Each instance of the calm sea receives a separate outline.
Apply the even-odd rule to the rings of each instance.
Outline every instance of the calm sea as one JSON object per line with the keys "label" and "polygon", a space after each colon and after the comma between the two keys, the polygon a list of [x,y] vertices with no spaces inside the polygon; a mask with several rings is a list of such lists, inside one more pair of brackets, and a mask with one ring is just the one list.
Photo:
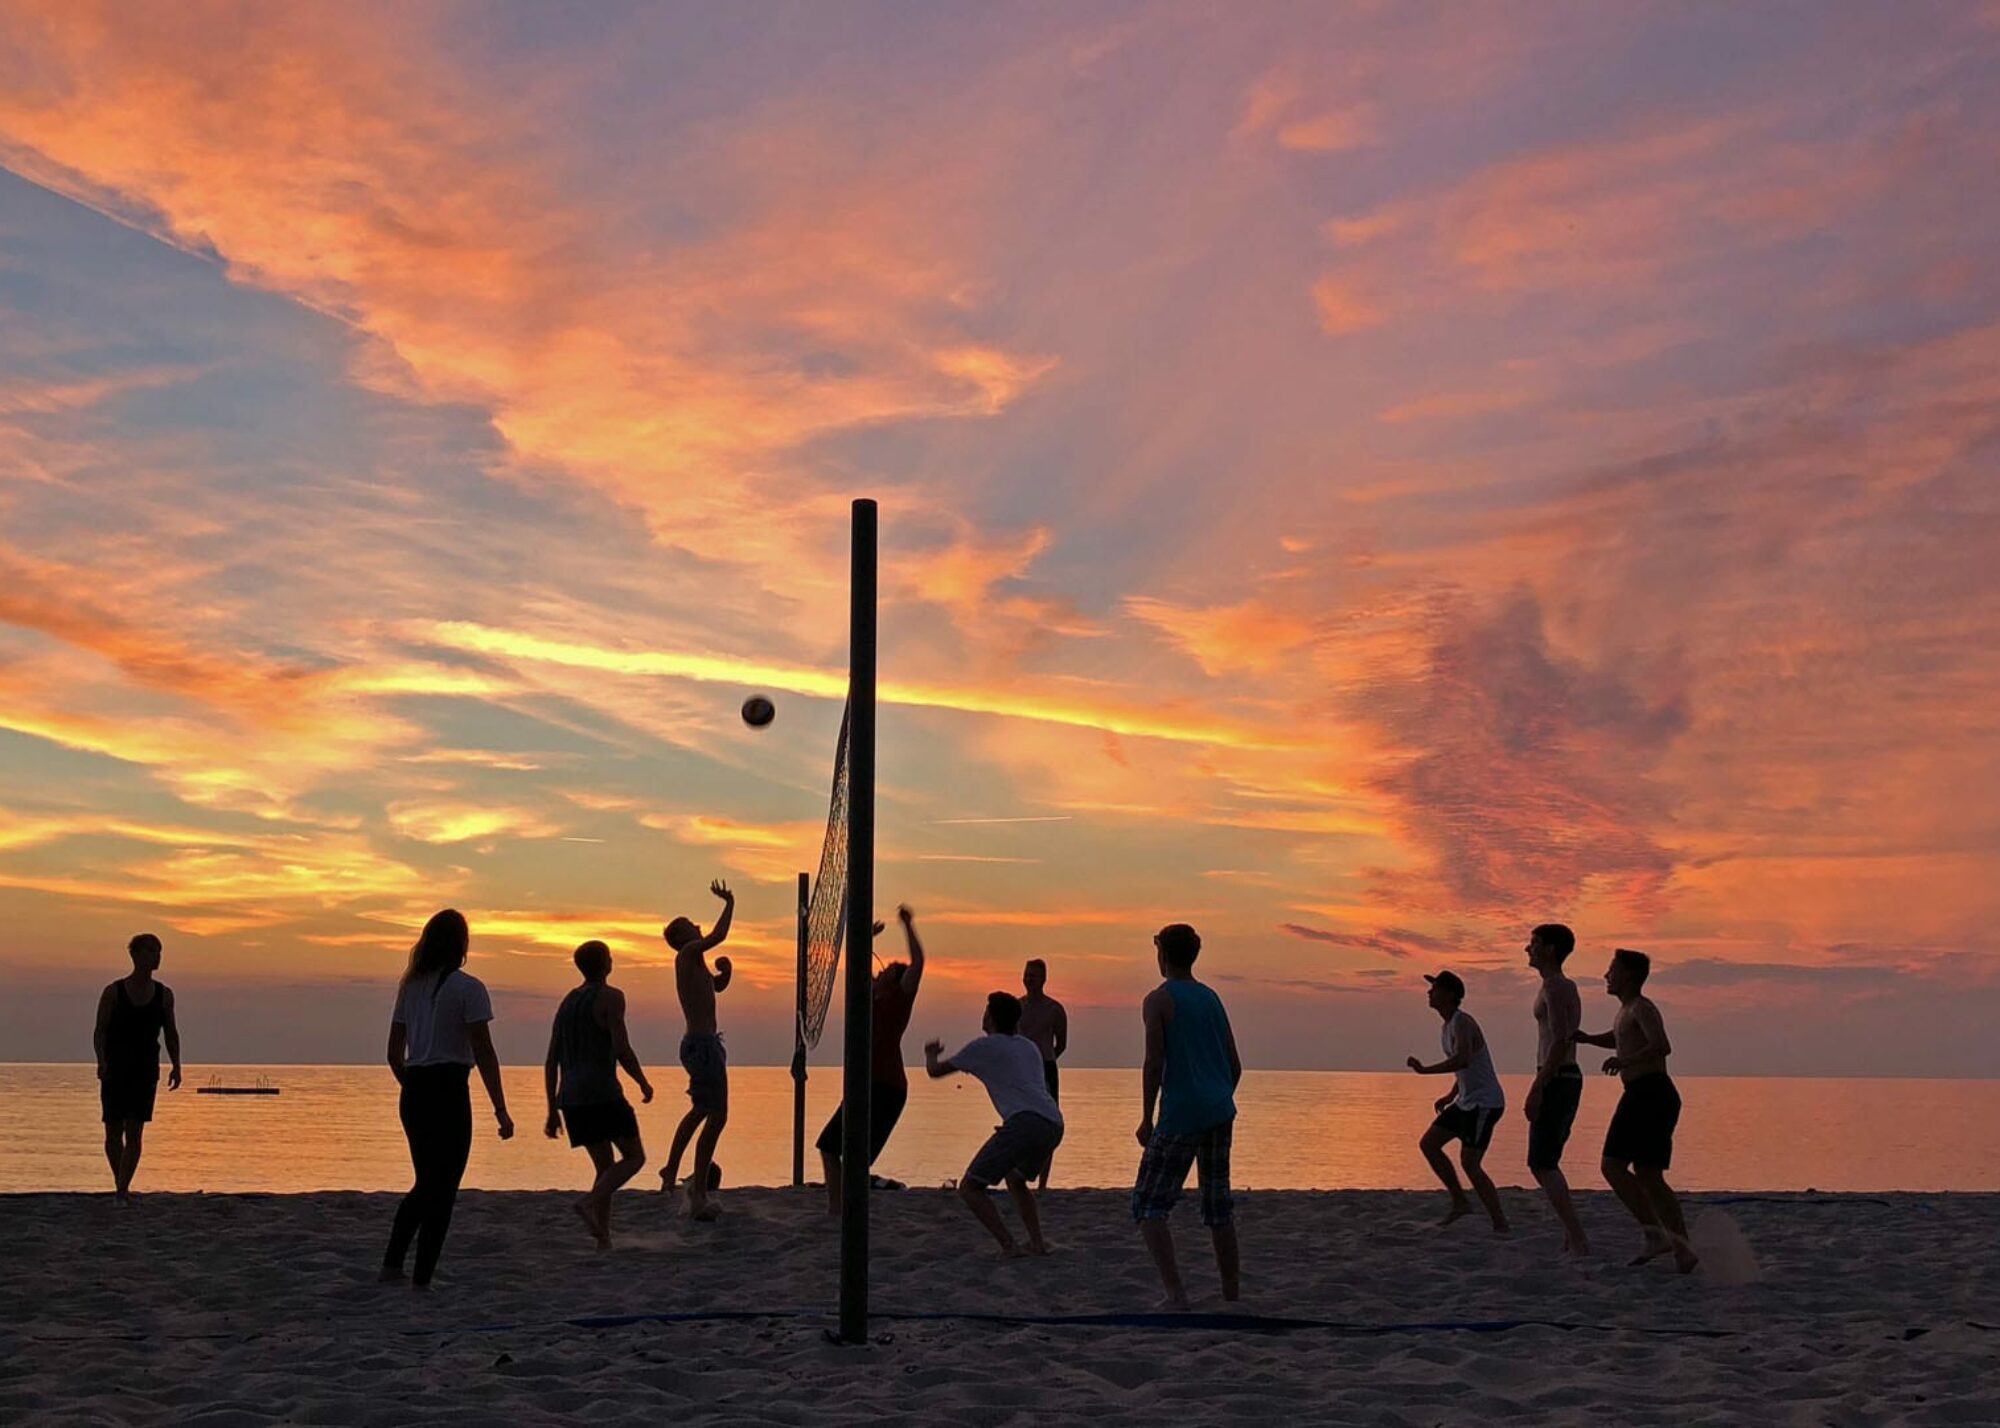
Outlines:
{"label": "calm sea", "polygon": [[[2000,1150],[1980,1127],[2000,1126],[2000,1080],[1681,1078],[1685,1106],[1672,1180],[1688,1190],[2000,1191]],[[282,1089],[278,1097],[239,1098],[195,1094],[214,1071],[203,1067],[179,1093],[161,1094],[140,1177],[140,1190],[251,1192],[406,1189],[410,1173],[389,1074],[377,1066],[226,1067],[230,1085],[266,1079]],[[1442,1081],[1412,1075],[1252,1071],[1240,1088],[1235,1182],[1255,1188],[1428,1188],[1432,1183],[1415,1147]],[[99,1190],[106,1186],[94,1075],[90,1065],[0,1065],[0,1192]],[[1065,1070],[1062,1097],[1068,1126],[1053,1184],[1098,1187],[1129,1186],[1136,1159],[1137,1071]],[[916,1070],[910,1104],[877,1170],[915,1185],[938,1185],[958,1174],[995,1120],[981,1088],[962,1077],[932,1083]],[[470,1187],[514,1190],[577,1187],[587,1178],[585,1156],[543,1136],[539,1067],[506,1070],[508,1097],[519,1126],[513,1142],[498,1141],[476,1090],[479,1132],[466,1181]],[[719,1156],[728,1184],[789,1184],[792,1084],[785,1068],[732,1067],[732,1116]],[[1618,1090],[1614,1081],[1590,1079],[1568,1163],[1578,1183],[1597,1189],[1596,1154]],[[1511,1109],[1489,1152],[1489,1167],[1502,1184],[1525,1184],[1524,1078],[1506,1078]],[[686,1102],[679,1075],[660,1074],[660,1096],[639,1115],[654,1167]],[[810,1142],[838,1099],[838,1070],[816,1068],[809,1082],[808,1179],[818,1174]]]}

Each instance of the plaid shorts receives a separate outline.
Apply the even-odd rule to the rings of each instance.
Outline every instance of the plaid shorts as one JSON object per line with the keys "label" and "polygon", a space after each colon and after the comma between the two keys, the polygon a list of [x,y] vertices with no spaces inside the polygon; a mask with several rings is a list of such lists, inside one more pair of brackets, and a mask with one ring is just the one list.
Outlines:
{"label": "plaid shorts", "polygon": [[1134,1221],[1165,1220],[1181,1194],[1190,1166],[1198,1167],[1202,1222],[1212,1227],[1233,1222],[1234,1203],[1230,1183],[1230,1160],[1234,1121],[1226,1122],[1189,1136],[1153,1134],[1142,1155],[1132,1199]]}

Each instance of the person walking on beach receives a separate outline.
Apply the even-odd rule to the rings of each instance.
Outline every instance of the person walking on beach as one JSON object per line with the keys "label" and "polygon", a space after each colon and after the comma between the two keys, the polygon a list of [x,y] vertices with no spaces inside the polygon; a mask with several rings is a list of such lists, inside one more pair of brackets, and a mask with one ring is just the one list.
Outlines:
{"label": "person walking on beach", "polygon": [[1670,1254],[1682,1274],[1692,1271],[1699,1262],[1689,1242],[1679,1201],[1663,1176],[1672,1159],[1673,1138],[1682,1104],[1665,1064],[1672,1051],[1658,1007],[1642,993],[1650,972],[1650,959],[1638,950],[1616,949],[1605,975],[1606,991],[1621,1003],[1612,1032],[1598,1034],[1574,1033],[1575,1041],[1614,1050],[1602,1069],[1621,1078],[1623,1089],[1606,1135],[1601,1166],[1606,1181],[1642,1228],[1645,1243],[1633,1266]]}
{"label": "person walking on beach", "polygon": [[690,1107],[673,1135],[668,1161],[661,1173],[661,1190],[670,1193],[676,1188],[681,1160],[690,1140],[696,1137],[693,1173],[688,1185],[690,1218],[700,1221],[713,1221],[720,1211],[709,1199],[714,1150],[728,1119],[728,1085],[726,1056],[717,1021],[716,996],[729,987],[733,968],[728,956],[717,956],[711,973],[705,953],[727,940],[736,899],[726,883],[718,879],[710,884],[710,892],[722,901],[724,909],[707,935],[690,918],[676,917],[664,930],[664,938],[675,953],[676,984],[686,1027],[680,1047],[680,1062],[688,1074]]}
{"label": "person walking on beach", "polygon": [[[1067,1049],[1067,1013],[1061,1002],[1046,995],[1047,967],[1043,959],[1035,958],[1026,962],[1023,972],[1024,995],[1020,1034],[1035,1043],[1043,1058],[1043,1071],[1050,1096],[1060,1104],[1060,1084],[1058,1061]],[[1038,1188],[1046,1191],[1052,1160],[1044,1165]]]}
{"label": "person walking on beach", "polygon": [[1456,1085],[1435,1102],[1437,1117],[1420,1141],[1419,1149],[1451,1196],[1451,1207],[1440,1224],[1447,1225],[1470,1213],[1472,1208],[1443,1149],[1454,1139],[1461,1141],[1460,1161],[1467,1177],[1488,1213],[1495,1233],[1507,1233],[1508,1225],[1495,1186],[1483,1169],[1483,1159],[1506,1103],[1483,1033],[1475,1020],[1461,1009],[1466,987],[1457,975],[1447,970],[1424,978],[1430,985],[1428,1002],[1444,1021],[1441,1036],[1445,1060],[1428,1066],[1412,1055],[1405,1063],[1419,1075],[1452,1074]]}
{"label": "person walking on beach", "polygon": [[171,1064],[167,1088],[172,1092],[182,1085],[183,1071],[173,992],[153,977],[162,960],[162,942],[154,933],[140,933],[127,943],[133,971],[105,987],[99,1001],[93,1037],[107,1160],[113,1173],[116,1199],[129,1203],[130,1187],[142,1154],[145,1127],[153,1117],[160,1073],[159,1064],[162,1038]]}
{"label": "person walking on beach", "polygon": [[636,1116],[619,1083],[617,1071],[621,1065],[639,1088],[643,1102],[650,1103],[655,1093],[628,1038],[624,992],[607,984],[614,960],[606,943],[594,940],[581,944],[572,955],[584,982],[565,996],[555,1016],[544,1070],[548,1107],[545,1134],[555,1140],[566,1128],[571,1146],[585,1148],[597,1173],[591,1188],[575,1207],[601,1250],[610,1248],[611,1196],[643,1168],[645,1156]]}
{"label": "person walking on beach", "polygon": [[1532,1010],[1537,1025],[1537,1072],[1523,1108],[1530,1127],[1527,1163],[1564,1229],[1566,1253],[1585,1256],[1590,1248],[1560,1162],[1582,1099],[1583,1077],[1575,1056],[1574,1034],[1581,1024],[1580,992],[1562,970],[1575,945],[1574,933],[1565,924],[1553,923],[1536,926],[1525,949],[1529,965],[1542,979]]}
{"label": "person walking on beach", "polygon": [[510,1139],[514,1133],[489,1028],[493,1014],[488,990],[480,980],[461,970],[469,952],[469,929],[462,913],[448,908],[429,918],[411,952],[399,989],[387,1046],[387,1062],[400,1087],[399,1112],[415,1173],[415,1183],[397,1209],[382,1269],[383,1281],[400,1280],[413,1239],[417,1256],[410,1283],[419,1290],[430,1285],[449,1226],[458,1190],[469,1156],[473,1133],[469,1078],[476,1064],[496,1116],[499,1139]]}
{"label": "person walking on beach", "polygon": [[1143,1000],[1145,1046],[1142,1079],[1142,1120],[1135,1135],[1142,1150],[1132,1198],[1132,1212],[1163,1283],[1165,1309],[1186,1310],[1189,1303],[1179,1271],[1169,1216],[1184,1187],[1190,1166],[1197,1168],[1203,1222],[1210,1228],[1224,1301],[1235,1302],[1240,1295],[1240,1261],[1231,1182],[1235,1090],[1243,1073],[1227,1012],[1216,993],[1192,974],[1202,941],[1191,925],[1171,924],[1155,935],[1156,962],[1164,981]]}
{"label": "person walking on beach", "polygon": [[[891,961],[877,973],[873,982],[871,1073],[869,1134],[871,1167],[882,1152],[908,1101],[908,1080],[900,1049],[926,965],[925,950],[916,932],[912,909],[902,904],[896,913],[904,931],[910,961]],[[844,1105],[837,1108],[817,1140],[816,1147],[821,1158],[830,1214],[837,1216],[842,1212]]]}
{"label": "person walking on beach", "polygon": [[971,1160],[958,1185],[959,1196],[997,1241],[1004,1256],[1012,1258],[1023,1254],[989,1196],[990,1186],[1003,1180],[1020,1216],[1027,1240],[1025,1253],[1038,1256],[1048,1252],[1031,1183],[1064,1137],[1062,1112],[1047,1091],[1038,1048],[1018,1033],[1022,1003],[1008,992],[991,992],[982,1024],[984,1034],[945,1060],[942,1041],[932,1040],[925,1047],[927,1075],[935,1079],[962,1072],[980,1080],[1002,1122]]}

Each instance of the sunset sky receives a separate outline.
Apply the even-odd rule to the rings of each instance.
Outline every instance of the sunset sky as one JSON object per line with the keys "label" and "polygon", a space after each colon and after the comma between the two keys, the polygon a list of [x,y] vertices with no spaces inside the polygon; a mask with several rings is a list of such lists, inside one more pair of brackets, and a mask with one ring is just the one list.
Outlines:
{"label": "sunset sky", "polygon": [[[789,1056],[794,875],[817,859],[844,675],[847,503],[869,494],[883,509],[880,896],[915,904],[937,960],[911,1039],[970,1032],[980,996],[1041,954],[1076,1018],[1080,1064],[1132,1064],[1157,926],[1193,921],[1253,1066],[1391,1069],[1437,1043],[1419,972],[1458,968],[1508,1070],[1532,1069],[1526,929],[1571,921],[1591,1024],[1609,1021],[1596,979],[1614,945],[1648,949],[1683,1071],[2000,1075],[2000,7],[1991,5],[111,5],[0,2],[0,1057],[87,1060],[91,1007],[137,929],[161,933],[191,1060],[372,1060],[414,930],[441,905],[466,910],[508,1060],[537,1060],[578,940],[612,941],[647,1057],[667,1058],[680,1029],[659,925],[712,914],[716,875],[742,896],[724,1028],[741,1063]],[[760,733],[736,713],[759,690],[779,709]]]}

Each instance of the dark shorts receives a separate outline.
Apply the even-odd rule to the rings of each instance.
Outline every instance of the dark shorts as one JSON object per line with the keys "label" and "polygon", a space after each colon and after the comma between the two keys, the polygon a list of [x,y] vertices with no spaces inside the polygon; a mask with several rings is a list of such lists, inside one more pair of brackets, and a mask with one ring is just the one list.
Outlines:
{"label": "dark shorts", "polygon": [[1581,1069],[1571,1066],[1562,1069],[1543,1086],[1538,1117],[1530,1125],[1527,1164],[1532,1171],[1558,1169],[1579,1108],[1584,1081]]}
{"label": "dark shorts", "polygon": [[1650,1074],[1626,1083],[1608,1129],[1602,1153],[1606,1160],[1651,1169],[1667,1169],[1671,1164],[1674,1132],[1681,1112],[1681,1100],[1673,1081],[1665,1072]]}
{"label": "dark shorts", "polygon": [[561,1108],[562,1119],[571,1147],[583,1147],[639,1138],[639,1130],[635,1112],[629,1102],[621,1096],[618,1100]]}
{"label": "dark shorts", "polygon": [[1494,1132],[1504,1113],[1504,1108],[1469,1108],[1451,1104],[1436,1115],[1432,1129],[1442,1129],[1445,1140],[1458,1139],[1466,1148],[1484,1152],[1489,1146]]}
{"label": "dark shorts", "polygon": [[1010,1117],[989,1137],[964,1172],[963,1181],[980,1186],[990,1186],[1015,1174],[1026,1180],[1036,1179],[1063,1138],[1064,1126],[1030,1111],[1021,1111]]}
{"label": "dark shorts", "polygon": [[103,1123],[108,1124],[134,1122],[149,1122],[153,1119],[159,1080],[155,1077],[115,1077],[100,1080],[100,1098]]}
{"label": "dark shorts", "polygon": [[1190,1135],[1169,1135],[1155,1132],[1148,1141],[1140,1162],[1132,1198],[1134,1221],[1165,1220],[1181,1195],[1190,1166],[1197,1168],[1201,1197],[1202,1222],[1214,1227],[1232,1223],[1234,1206],[1230,1178],[1233,1120]]}
{"label": "dark shorts", "polygon": [[[872,1084],[870,1090],[870,1115],[869,1122],[870,1144],[869,1165],[873,1165],[882,1152],[906,1105],[908,1094],[907,1086]],[[837,1157],[843,1155],[844,1105],[835,1111],[818,1138],[816,1146],[821,1153]]]}
{"label": "dark shorts", "polygon": [[721,1037],[716,1034],[684,1035],[680,1048],[680,1063],[689,1075],[688,1096],[694,1109],[707,1115],[726,1110],[728,1089],[726,1055]]}
{"label": "dark shorts", "polygon": [[1046,1086],[1052,1099],[1060,1100],[1059,1086],[1060,1082],[1058,1063],[1053,1060],[1044,1060],[1043,1066]]}

